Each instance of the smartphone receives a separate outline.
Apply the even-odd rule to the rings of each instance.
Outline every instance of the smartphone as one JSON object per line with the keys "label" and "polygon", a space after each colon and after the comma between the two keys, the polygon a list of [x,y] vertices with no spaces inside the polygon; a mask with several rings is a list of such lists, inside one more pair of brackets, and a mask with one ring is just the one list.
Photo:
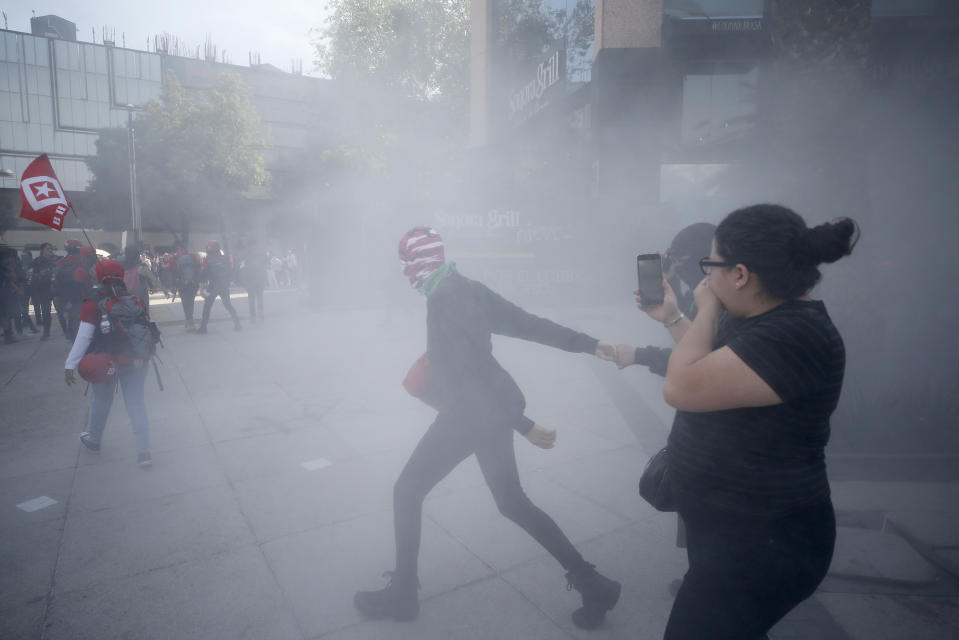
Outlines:
{"label": "smartphone", "polygon": [[637,255],[638,288],[644,306],[656,306],[662,304],[664,300],[663,275],[663,268],[660,254],[655,253]]}

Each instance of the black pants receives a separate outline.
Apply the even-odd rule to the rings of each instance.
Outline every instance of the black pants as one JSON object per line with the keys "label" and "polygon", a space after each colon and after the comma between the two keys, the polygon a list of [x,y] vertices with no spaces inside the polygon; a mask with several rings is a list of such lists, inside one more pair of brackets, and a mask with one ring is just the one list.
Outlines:
{"label": "black pants", "polygon": [[238,315],[230,300],[230,294],[228,289],[222,290],[210,289],[210,295],[205,300],[202,314],[201,329],[206,329],[213,304],[217,297],[219,296],[224,306],[229,313],[236,327],[240,326]]}
{"label": "black pants", "polygon": [[742,517],[685,499],[681,501],[680,512],[686,524],[689,567],[673,606],[663,640],[759,640],[777,622],[797,605],[812,594],[825,576],[831,561],[835,539],[835,516],[829,501],[780,518],[770,519]]}
{"label": "black pants", "polygon": [[76,337],[79,326],[79,315],[82,305],[82,299],[71,301],[61,297],[53,299],[57,311],[58,319],[65,336],[69,341],[73,341]]}
{"label": "black pants", "polygon": [[32,299],[37,325],[42,327],[44,336],[50,335],[51,321],[52,323],[51,308],[52,298],[48,295],[45,296],[34,293]]}
{"label": "black pants", "polygon": [[259,284],[252,284],[246,287],[248,294],[250,320],[255,322],[256,317],[263,318],[263,296],[265,283]]}
{"label": "black pants", "polygon": [[194,326],[194,313],[195,299],[198,288],[198,284],[194,282],[182,282],[179,287],[179,294],[181,298],[181,303],[183,310],[186,324],[189,326]]}
{"label": "black pants", "polygon": [[552,519],[529,500],[520,484],[513,446],[513,431],[507,427],[494,427],[456,418],[441,413],[419,442],[396,482],[394,489],[394,518],[396,549],[396,577],[401,580],[416,579],[419,552],[423,501],[432,488],[469,455],[475,454],[487,484],[501,513],[524,529],[569,571],[579,570],[586,564],[580,554]]}

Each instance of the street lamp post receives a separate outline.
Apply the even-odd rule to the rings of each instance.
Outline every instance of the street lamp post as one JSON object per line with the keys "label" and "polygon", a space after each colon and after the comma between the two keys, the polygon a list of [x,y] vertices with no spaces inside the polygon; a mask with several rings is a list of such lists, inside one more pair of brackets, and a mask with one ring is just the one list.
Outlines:
{"label": "street lamp post", "polygon": [[136,169],[135,146],[135,132],[133,114],[135,107],[131,104],[125,105],[128,112],[128,147],[130,186],[131,209],[131,219],[134,244],[139,248],[140,244],[140,237],[141,225],[140,216],[137,204],[137,188]]}

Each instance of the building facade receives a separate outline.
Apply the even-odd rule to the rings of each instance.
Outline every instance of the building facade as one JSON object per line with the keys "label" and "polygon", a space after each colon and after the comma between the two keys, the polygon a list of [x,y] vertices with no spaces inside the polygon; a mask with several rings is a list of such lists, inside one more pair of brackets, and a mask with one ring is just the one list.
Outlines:
{"label": "building facade", "polygon": [[[601,299],[621,301],[635,285],[631,258],[637,253],[664,249],[678,229],[697,221],[716,222],[736,207],[763,201],[790,205],[814,225],[842,215],[857,219],[863,236],[852,258],[825,269],[827,278],[813,294],[825,299],[848,345],[847,392],[837,414],[835,442],[883,450],[959,451],[959,439],[943,427],[959,407],[958,342],[948,333],[959,307],[951,296],[941,297],[932,281],[959,270],[953,239],[959,235],[959,186],[954,145],[959,128],[959,4],[946,0],[876,0],[860,3],[764,0],[596,0],[593,5],[593,60],[577,74],[586,82],[578,86],[567,77],[566,91],[558,91],[548,48],[536,59],[513,58],[501,22],[513,3],[508,0],[474,0],[472,142],[491,167],[487,192],[499,195],[498,204],[533,229],[561,229],[535,248],[526,269],[548,273],[561,267],[572,273],[567,290],[552,287],[549,299],[588,299],[593,291],[612,285],[614,293]],[[829,10],[847,11],[847,22],[830,23]],[[521,71],[503,72],[513,62]],[[524,117],[513,117],[518,104]]]}
{"label": "building facade", "polygon": [[[164,77],[171,70],[188,93],[199,91],[212,85],[218,73],[228,70],[241,76],[252,91],[255,108],[271,142],[262,152],[269,172],[282,181],[288,157],[297,156],[314,143],[335,138],[339,113],[328,80],[286,73],[267,64],[248,67],[118,47],[110,43],[78,42],[69,22],[51,15],[33,21],[34,34],[0,29],[0,168],[13,171],[15,177],[0,177],[0,188],[8,193],[19,189],[19,177],[34,158],[47,152],[64,187],[72,199],[85,190],[92,179],[85,160],[95,154],[100,129],[129,126],[148,101],[159,98]],[[286,206],[269,191],[251,191],[248,200],[252,208],[280,211]],[[8,238],[9,243],[20,244],[37,240],[44,231],[26,221],[10,233],[22,238]],[[142,219],[145,230],[150,228],[150,219]],[[260,225],[269,220],[269,215],[259,217]]]}

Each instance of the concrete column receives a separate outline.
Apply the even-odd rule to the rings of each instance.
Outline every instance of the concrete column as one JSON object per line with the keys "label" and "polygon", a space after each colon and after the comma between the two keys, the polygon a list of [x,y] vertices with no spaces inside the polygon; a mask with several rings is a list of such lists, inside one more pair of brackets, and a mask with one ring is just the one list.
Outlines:
{"label": "concrete column", "polygon": [[661,46],[661,39],[663,8],[663,0],[596,0],[595,11],[595,49],[597,53],[602,49],[644,48]]}
{"label": "concrete column", "polygon": [[497,0],[471,0],[470,84],[470,147],[480,147],[487,145],[489,134],[489,74],[491,50],[492,16],[492,4]]}

